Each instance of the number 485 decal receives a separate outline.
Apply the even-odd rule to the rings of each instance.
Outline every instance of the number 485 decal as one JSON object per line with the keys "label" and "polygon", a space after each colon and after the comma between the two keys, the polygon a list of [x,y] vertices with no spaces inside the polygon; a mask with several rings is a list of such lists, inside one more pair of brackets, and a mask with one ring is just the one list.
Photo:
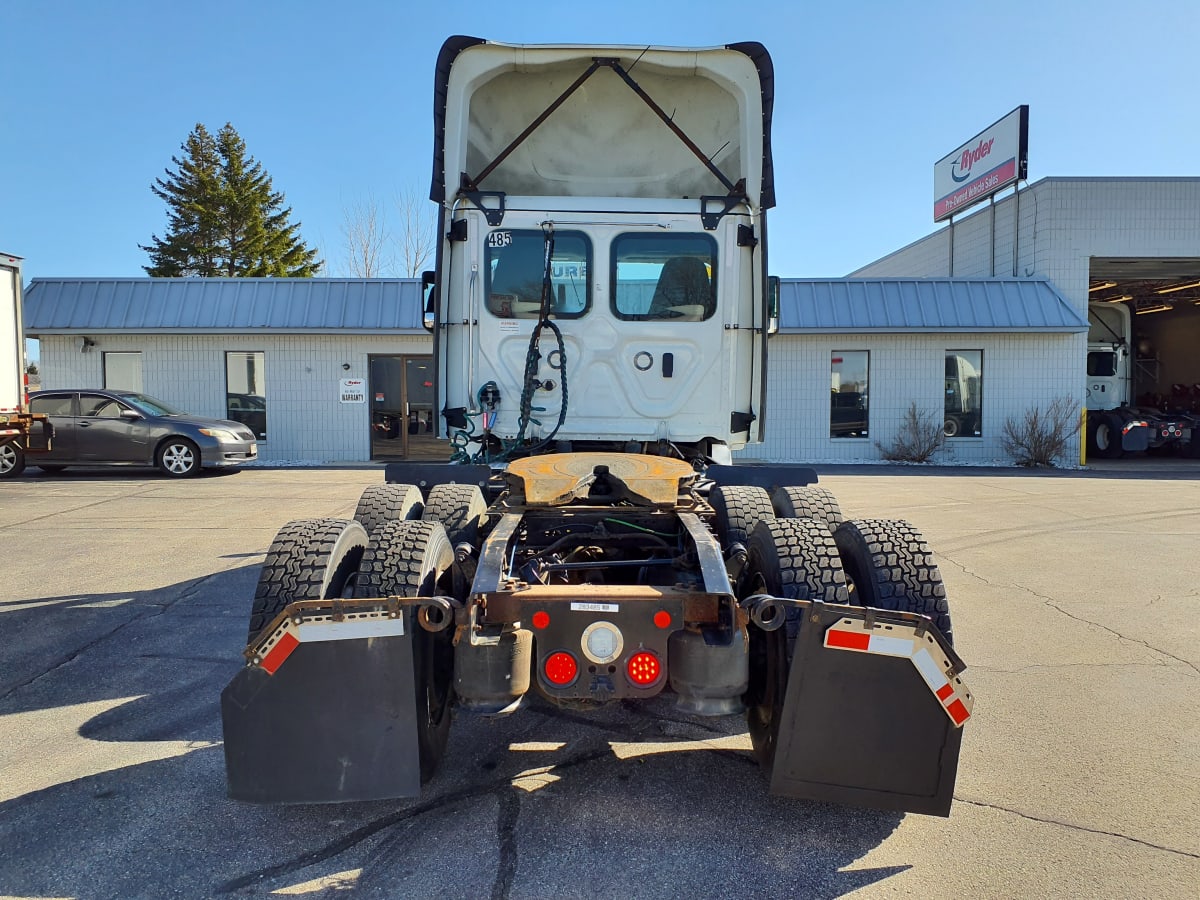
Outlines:
{"label": "number 485 decal", "polygon": [[512,243],[512,233],[508,231],[494,231],[489,233],[487,240],[487,246],[491,248],[498,248],[510,246]]}

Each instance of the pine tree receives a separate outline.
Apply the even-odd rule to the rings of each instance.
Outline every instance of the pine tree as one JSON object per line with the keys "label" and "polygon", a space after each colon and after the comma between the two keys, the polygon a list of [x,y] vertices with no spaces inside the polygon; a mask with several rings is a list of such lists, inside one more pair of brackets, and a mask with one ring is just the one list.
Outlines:
{"label": "pine tree", "polygon": [[229,122],[214,137],[199,123],[181,147],[184,157],[171,157],[176,170],[166,169],[166,177],[156,179],[150,190],[168,204],[168,230],[165,239],[154,235],[150,246],[141,245],[152,261],[144,270],[153,277],[312,277],[321,267],[316,250],[308,249],[298,234],[299,222],[290,222],[292,208],[283,206],[284,194],[273,189],[271,178],[254,158],[247,155],[245,142]]}

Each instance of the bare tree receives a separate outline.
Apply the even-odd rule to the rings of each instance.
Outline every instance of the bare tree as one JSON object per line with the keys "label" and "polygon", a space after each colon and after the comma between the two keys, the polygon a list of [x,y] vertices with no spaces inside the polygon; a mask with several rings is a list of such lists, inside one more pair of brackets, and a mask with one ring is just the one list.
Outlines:
{"label": "bare tree", "polygon": [[383,277],[391,266],[391,261],[387,256],[390,238],[379,203],[371,196],[347,208],[344,212],[342,230],[347,261],[346,268],[350,277],[367,278]]}
{"label": "bare tree", "polygon": [[414,188],[410,187],[400,193],[397,198],[398,226],[397,245],[404,276],[417,277],[430,264],[436,248],[436,213],[434,205]]}

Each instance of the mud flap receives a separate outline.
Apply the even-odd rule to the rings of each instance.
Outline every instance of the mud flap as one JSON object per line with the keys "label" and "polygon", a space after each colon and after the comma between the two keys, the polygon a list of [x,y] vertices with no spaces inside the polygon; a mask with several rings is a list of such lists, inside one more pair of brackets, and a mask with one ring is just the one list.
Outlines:
{"label": "mud flap", "polygon": [[405,634],[341,639],[294,640],[285,636],[261,662],[243,668],[223,691],[221,701],[229,795],[236,800],[272,804],[345,802],[419,796],[421,780],[417,735],[411,612],[404,612]]}
{"label": "mud flap", "polygon": [[781,718],[770,785],[771,794],[891,810],[949,816],[964,724],[973,701],[956,674],[964,666],[930,623],[915,616],[854,607],[804,604],[801,628],[796,641]]}

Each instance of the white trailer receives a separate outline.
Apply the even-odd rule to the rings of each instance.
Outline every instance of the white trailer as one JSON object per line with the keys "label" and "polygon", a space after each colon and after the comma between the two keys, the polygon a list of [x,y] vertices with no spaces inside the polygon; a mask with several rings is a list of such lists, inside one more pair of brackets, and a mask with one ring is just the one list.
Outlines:
{"label": "white trailer", "polygon": [[50,435],[46,417],[30,415],[27,404],[27,368],[22,319],[22,291],[21,258],[10,254],[0,253],[0,479],[18,476],[24,470],[26,453],[46,449]]}

